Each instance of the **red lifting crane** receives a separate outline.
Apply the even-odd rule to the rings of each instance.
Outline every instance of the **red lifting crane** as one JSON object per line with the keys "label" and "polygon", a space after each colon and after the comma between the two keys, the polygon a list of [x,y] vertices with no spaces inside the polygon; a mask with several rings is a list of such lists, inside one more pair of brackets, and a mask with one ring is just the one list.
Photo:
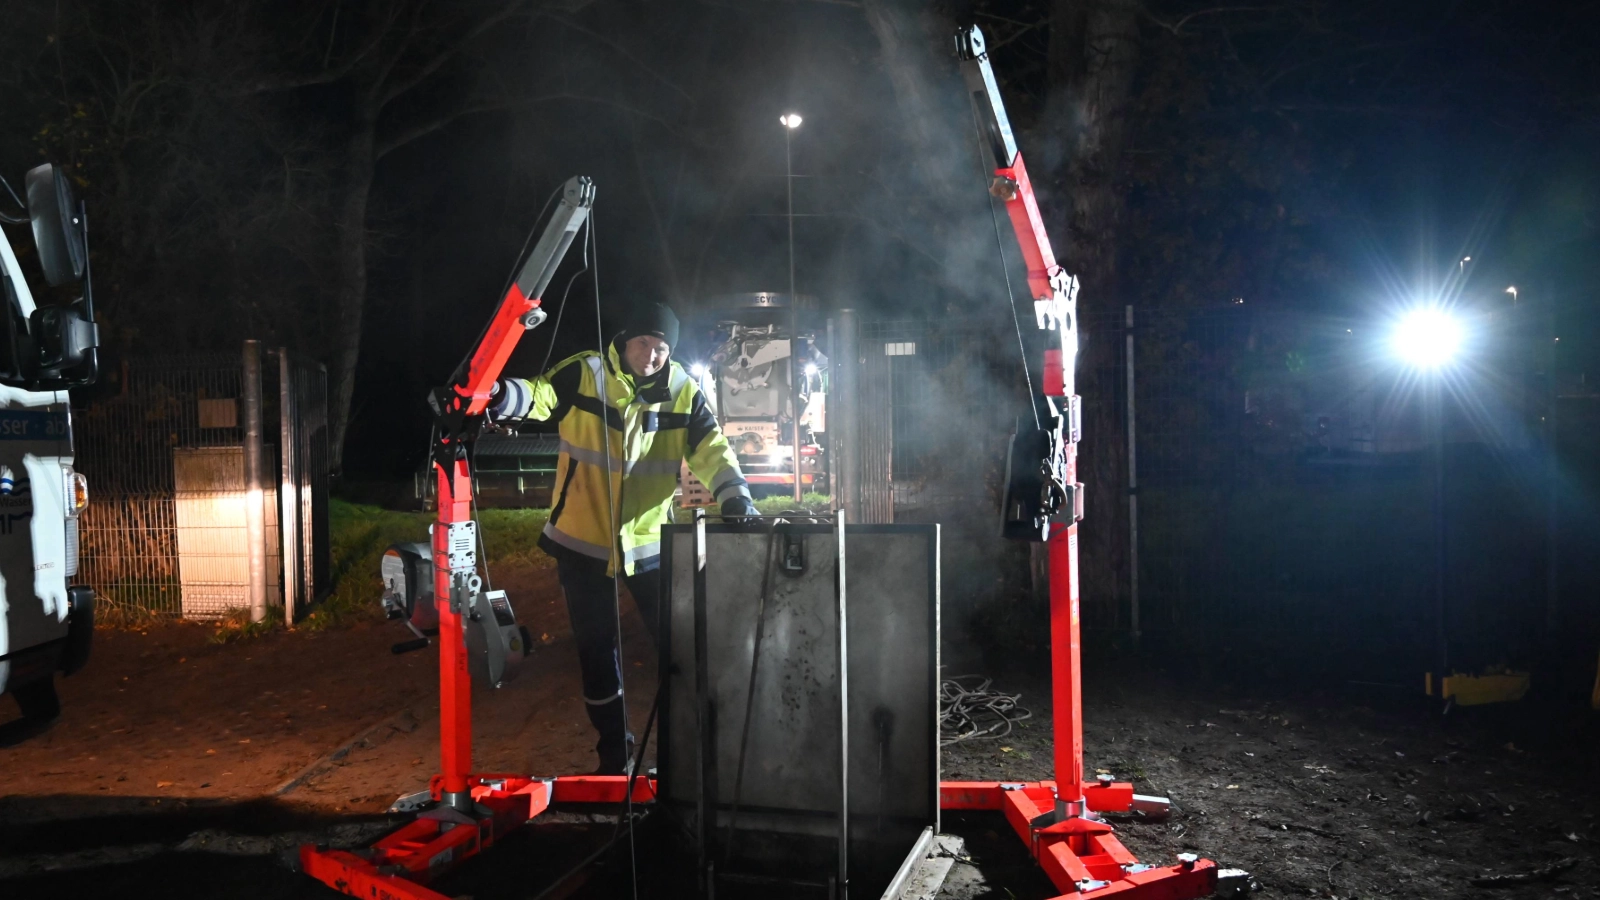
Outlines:
{"label": "red lifting crane", "polygon": [[1218,886],[1218,870],[1214,862],[1185,853],[1171,866],[1142,865],[1117,839],[1101,812],[1165,813],[1167,799],[1136,795],[1131,784],[1114,782],[1107,776],[1084,782],[1077,523],[1083,518],[1083,485],[1076,481],[1076,453],[1081,431],[1081,399],[1075,392],[1078,281],[1057,264],[1023,159],[1017,147],[980,30],[975,26],[958,30],[955,45],[994,167],[989,193],[1004,202],[1024,259],[1038,334],[1044,344],[1042,400],[1031,398],[1035,413],[1020,420],[1011,442],[1002,517],[1006,537],[1048,543],[1049,566],[1055,782],[1015,783],[942,783],[941,808],[1001,810],[1064,898],[1098,898],[1182,900],[1210,895]]}
{"label": "red lifting crane", "polygon": [[565,183],[555,211],[474,350],[446,387],[435,390],[429,400],[436,418],[432,455],[437,477],[438,514],[432,530],[433,601],[437,607],[440,659],[441,767],[425,794],[410,799],[423,811],[411,822],[364,850],[348,851],[302,846],[300,856],[304,872],[349,896],[393,900],[447,900],[425,884],[545,811],[552,802],[621,803],[631,791],[635,802],[654,798],[655,782],[640,776],[588,776],[533,778],[523,775],[473,773],[471,761],[471,672],[496,687],[511,660],[524,652],[515,626],[482,590],[477,557],[478,544],[471,492],[470,448],[503,367],[524,334],[546,320],[540,301],[562,259],[586,222],[596,194],[592,180],[576,176]]}
{"label": "red lifting crane", "polygon": [[[1008,537],[1049,543],[1056,782],[946,782],[941,785],[941,808],[1001,811],[1066,899],[1185,900],[1211,894],[1220,884],[1216,864],[1186,853],[1172,866],[1142,865],[1117,839],[1101,812],[1165,812],[1166,799],[1136,795],[1130,783],[1083,781],[1077,535],[1083,504],[1075,467],[1082,412],[1073,380],[1077,349],[1076,280],[1057,264],[977,27],[959,31],[956,44],[996,162],[990,192],[1005,202],[1025,260],[1039,335],[1045,338],[1043,396],[1011,439],[1003,522]],[[635,775],[544,778],[471,772],[470,671],[495,684],[519,648],[514,623],[503,620],[478,579],[476,526],[472,514],[470,450],[495,383],[521,336],[544,321],[541,296],[589,213],[595,195],[592,181],[581,177],[566,182],[558,207],[473,352],[452,380],[431,397],[437,429],[432,451],[438,482],[438,517],[432,529],[432,568],[440,647],[441,770],[416,802],[423,810],[415,820],[360,852],[301,847],[303,871],[350,896],[401,900],[445,900],[425,884],[543,812],[554,802],[645,802],[655,797],[655,782]]]}

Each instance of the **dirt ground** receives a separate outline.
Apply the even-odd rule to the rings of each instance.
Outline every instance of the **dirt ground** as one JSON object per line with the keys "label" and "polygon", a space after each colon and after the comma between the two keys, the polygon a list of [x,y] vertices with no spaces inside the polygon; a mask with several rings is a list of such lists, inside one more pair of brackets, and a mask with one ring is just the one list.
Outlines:
{"label": "dirt ground", "polygon": [[[1600,897],[1596,880],[1599,801],[1596,715],[1567,698],[1441,712],[1440,707],[1401,688],[1354,684],[1296,685],[1248,678],[1208,678],[1103,660],[1085,666],[1086,766],[1174,800],[1176,811],[1168,822],[1119,822],[1120,839],[1144,862],[1171,863],[1178,852],[1193,852],[1250,871],[1260,883],[1256,896],[1341,898]],[[999,681],[996,687],[1019,692],[1036,715],[1004,740],[957,745],[943,755],[945,779],[1032,780],[1049,777],[1052,746],[1046,694],[1034,680]],[[1538,880],[1475,883],[1487,877],[1528,875],[1551,868]]]}
{"label": "dirt ground", "polygon": [[[40,735],[0,723],[0,896],[140,895],[157,883],[168,897],[336,897],[283,864],[302,840],[358,847],[394,825],[381,811],[400,794],[424,787],[436,764],[435,650],[392,656],[389,646],[407,635],[395,625],[370,624],[316,634],[288,634],[218,645],[204,626],[170,624],[138,632],[102,631],[90,667],[62,683],[63,717]],[[1399,689],[1347,684],[1296,685],[1250,677],[1202,677],[1127,657],[1089,662],[1085,684],[1087,764],[1177,803],[1170,821],[1118,823],[1123,841],[1145,862],[1165,863],[1190,850],[1255,874],[1264,898],[1596,897],[1597,727],[1578,704],[1530,699],[1518,704],[1441,712]],[[549,569],[500,573],[539,646],[516,682],[474,697],[479,769],[552,774],[588,771],[595,763],[565,616]],[[610,838],[610,823],[570,818],[528,829],[450,884],[457,895],[524,900],[538,894],[551,874]],[[966,838],[969,858],[956,863],[942,898],[1041,898],[1054,895],[997,815],[950,814],[944,829]],[[1005,739],[957,744],[942,758],[945,779],[1032,780],[1050,775],[1050,709],[1040,680],[1000,673],[995,687],[1019,692],[1035,716]],[[654,657],[639,621],[630,612],[626,627],[631,713],[642,724],[655,686]],[[609,896],[626,861],[613,855],[610,874],[592,884],[589,896]],[[1475,883],[1488,875],[1529,875],[1548,869],[1550,875],[1520,883]]]}

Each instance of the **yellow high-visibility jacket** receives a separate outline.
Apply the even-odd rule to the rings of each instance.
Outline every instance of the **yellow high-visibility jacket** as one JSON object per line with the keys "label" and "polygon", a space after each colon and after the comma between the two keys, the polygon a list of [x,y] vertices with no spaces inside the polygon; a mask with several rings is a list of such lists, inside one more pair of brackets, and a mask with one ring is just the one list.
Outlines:
{"label": "yellow high-visibility jacket", "polygon": [[647,380],[628,375],[613,344],[604,356],[592,350],[568,358],[537,379],[507,379],[491,410],[497,419],[556,420],[559,424],[560,448],[551,514],[540,538],[540,546],[558,558],[574,554],[604,565],[608,575],[648,571],[659,566],[660,527],[671,519],[671,504],[682,460],[713,493],[719,503],[734,496],[750,497],[749,487],[701,389],[676,361]]}

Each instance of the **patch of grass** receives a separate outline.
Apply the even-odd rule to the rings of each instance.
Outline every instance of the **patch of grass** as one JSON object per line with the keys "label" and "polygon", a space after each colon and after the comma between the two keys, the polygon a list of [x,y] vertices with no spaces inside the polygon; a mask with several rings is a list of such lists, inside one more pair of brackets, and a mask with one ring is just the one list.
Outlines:
{"label": "patch of grass", "polygon": [[119,601],[115,596],[108,594],[97,594],[95,601],[95,627],[115,630],[136,631],[144,630],[171,618],[154,611],[144,604]]}
{"label": "patch of grass", "polygon": [[[382,587],[379,571],[381,557],[391,544],[406,542],[428,542],[432,513],[398,512],[336,499],[330,501],[330,522],[333,586],[330,593],[298,626],[312,631],[379,618]],[[487,564],[523,564],[541,568],[554,567],[554,560],[537,548],[536,541],[550,513],[547,509],[481,510],[479,520]]]}
{"label": "patch of grass", "polygon": [[815,493],[804,493],[800,504],[796,504],[792,497],[782,496],[765,497],[754,501],[757,508],[763,515],[774,515],[801,509],[810,513],[822,513],[832,511],[832,496]]}
{"label": "patch of grass", "polygon": [[491,509],[480,511],[479,518],[485,557],[490,565],[502,563],[524,564],[537,568],[554,568],[555,560],[536,547],[538,538],[548,520],[550,509]]}
{"label": "patch of grass", "polygon": [[378,567],[382,555],[392,543],[427,541],[430,517],[425,513],[399,512],[333,499],[329,508],[332,590],[297,626],[313,631],[381,617],[378,600],[383,590]]}
{"label": "patch of grass", "polygon": [[281,630],[283,622],[283,607],[268,605],[266,617],[260,622],[251,622],[249,609],[243,608],[230,609],[222,620],[217,623],[217,629],[208,639],[210,643],[221,644],[258,637]]}
{"label": "patch of grass", "polygon": [[[805,493],[799,505],[789,496],[772,496],[758,499],[754,501],[759,512],[764,515],[777,515],[798,510],[813,514],[830,512],[832,508],[832,496],[815,493]],[[681,508],[675,505],[673,509],[673,522],[677,524],[692,524],[694,510]],[[719,511],[716,506],[707,507],[708,515],[717,515]]]}

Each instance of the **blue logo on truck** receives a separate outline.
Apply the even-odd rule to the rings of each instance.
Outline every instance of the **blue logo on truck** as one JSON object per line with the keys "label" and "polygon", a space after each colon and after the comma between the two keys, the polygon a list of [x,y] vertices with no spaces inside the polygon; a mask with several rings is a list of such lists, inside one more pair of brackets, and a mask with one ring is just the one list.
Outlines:
{"label": "blue logo on truck", "polygon": [[26,476],[18,480],[10,466],[0,465],[0,497],[22,497],[27,495],[31,484]]}

